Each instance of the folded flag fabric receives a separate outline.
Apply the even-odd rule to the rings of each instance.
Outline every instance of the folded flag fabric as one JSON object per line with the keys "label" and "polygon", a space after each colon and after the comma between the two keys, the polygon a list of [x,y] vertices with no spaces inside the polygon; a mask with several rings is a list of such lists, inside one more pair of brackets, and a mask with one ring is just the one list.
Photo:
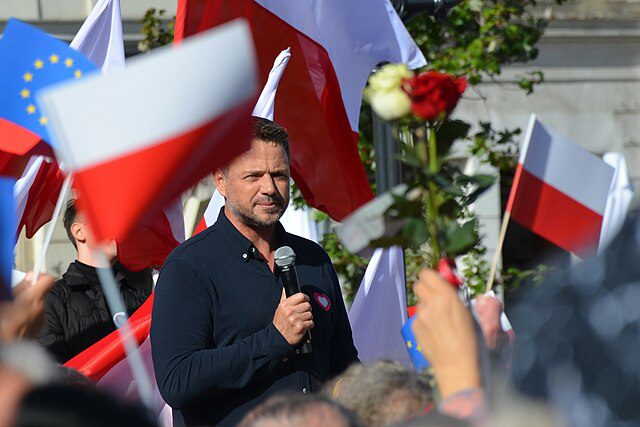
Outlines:
{"label": "folded flag fabric", "polygon": [[280,83],[274,111],[274,120],[288,129],[291,135],[292,177],[310,204],[340,220],[374,197],[361,162],[356,143],[363,88],[372,69],[381,62],[404,62],[415,68],[425,64],[425,59],[388,0],[318,0],[296,1],[260,0],[179,0],[176,21],[176,41],[238,17],[247,17],[256,38],[256,47],[262,81],[266,81],[274,57],[282,46],[290,46],[292,55],[287,74]]}
{"label": "folded flag fabric", "polygon": [[614,169],[599,158],[546,127],[532,115],[522,148],[519,161],[506,210],[513,220],[561,248],[582,257],[587,257],[596,253],[600,236],[606,204],[614,173]]}
{"label": "folded flag fabric", "polygon": [[205,175],[226,164],[249,147],[251,135],[250,113],[257,96],[257,75],[253,44],[249,28],[245,21],[237,20],[191,39],[177,48],[169,46],[132,60],[122,72],[101,76],[95,74],[81,81],[60,85],[45,91],[37,101],[50,117],[57,151],[73,173],[84,211],[98,240],[123,239],[137,225],[147,220]]}
{"label": "folded flag fabric", "polygon": [[610,244],[620,231],[627,217],[633,196],[634,191],[630,179],[624,154],[616,152],[608,152],[603,155],[603,161],[614,168],[614,176],[608,197],[603,222],[598,251],[601,252]]}
{"label": "folded flag fabric", "polygon": [[409,365],[410,363],[403,340],[398,332],[407,321],[407,308],[404,258],[402,248],[397,246],[386,248],[377,248],[372,256],[348,314],[354,341],[360,359],[364,364],[386,359],[394,360]]}
{"label": "folded flag fabric", "polygon": [[[54,38],[43,31],[16,19],[10,19],[5,28],[0,46],[0,100],[0,137],[0,150],[20,154],[24,154],[35,146],[35,134],[40,139],[50,143],[49,131],[49,117],[38,108],[36,100],[39,91],[51,85],[66,80],[77,80],[97,68],[89,60],[63,42]],[[31,133],[21,138],[15,138],[17,129],[9,124],[17,125]]]}
{"label": "folded flag fabric", "polygon": [[13,190],[14,180],[10,177],[0,176],[0,213],[0,300],[7,300],[11,299],[12,291],[12,270],[14,257],[13,252],[15,237],[15,214],[13,196]]}

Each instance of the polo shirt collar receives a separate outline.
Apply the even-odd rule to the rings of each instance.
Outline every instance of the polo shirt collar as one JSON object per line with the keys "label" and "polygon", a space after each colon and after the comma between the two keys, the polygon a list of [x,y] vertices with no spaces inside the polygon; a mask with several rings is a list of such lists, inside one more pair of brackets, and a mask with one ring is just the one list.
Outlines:
{"label": "polo shirt collar", "polygon": [[[227,235],[233,247],[234,252],[246,262],[258,255],[258,251],[254,244],[237,229],[226,216],[224,205],[220,210],[218,217],[215,223],[215,227]],[[287,245],[287,234],[284,228],[279,221],[276,225],[276,239],[278,246]]]}

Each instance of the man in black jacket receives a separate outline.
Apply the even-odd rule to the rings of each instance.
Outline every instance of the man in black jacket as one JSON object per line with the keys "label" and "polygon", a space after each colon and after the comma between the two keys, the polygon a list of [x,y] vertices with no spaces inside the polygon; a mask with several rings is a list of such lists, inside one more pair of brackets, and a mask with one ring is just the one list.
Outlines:
{"label": "man in black jacket", "polygon": [[[165,401],[174,408],[174,425],[236,425],[246,413],[272,395],[281,391],[291,391],[304,394],[319,390],[323,382],[339,373],[358,359],[337,277],[328,256],[318,244],[286,232],[279,222],[289,200],[289,165],[288,134],[283,128],[266,119],[255,119],[255,128],[251,149],[236,159],[225,169],[214,173],[215,185],[227,201],[215,224],[182,244],[167,259],[160,274],[155,294],[151,331],[152,352],[158,387]],[[297,253],[295,263],[302,292],[285,299],[281,279],[274,265],[274,254],[277,248],[287,245]],[[296,349],[306,331],[311,329],[313,353],[303,354]]]}
{"label": "man in black jacket", "polygon": [[[59,362],[64,363],[116,329],[115,323],[109,311],[95,268],[96,263],[90,249],[93,239],[83,214],[76,211],[75,200],[69,200],[64,217],[64,225],[68,236],[78,252],[77,260],[70,264],[68,269],[46,297],[45,306],[45,324],[38,338],[39,342],[47,348]],[[129,272],[120,263],[114,262],[113,268],[128,314],[131,315],[150,295],[152,288],[152,281],[149,271],[134,273]],[[116,259],[117,249],[114,241],[107,249],[107,254],[112,260]]]}

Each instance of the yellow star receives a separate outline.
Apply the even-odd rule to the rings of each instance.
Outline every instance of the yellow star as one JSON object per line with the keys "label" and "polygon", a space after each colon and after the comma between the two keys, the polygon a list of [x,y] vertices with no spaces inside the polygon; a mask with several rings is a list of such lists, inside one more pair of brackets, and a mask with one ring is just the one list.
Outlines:
{"label": "yellow star", "polygon": [[408,348],[411,349],[412,347],[412,343],[411,341],[407,341],[407,343],[406,343]]}
{"label": "yellow star", "polygon": [[33,74],[26,72],[23,76],[24,81],[27,82],[31,82],[33,79]]}
{"label": "yellow star", "polygon": [[49,58],[50,62],[53,64],[55,64],[59,62],[59,56],[55,54],[52,54]]}
{"label": "yellow star", "polygon": [[31,93],[30,90],[26,89],[22,89],[20,93],[20,94],[23,99],[29,98]]}
{"label": "yellow star", "polygon": [[29,114],[34,114],[36,112],[36,108],[33,104],[29,104],[26,108],[26,110],[28,113]]}
{"label": "yellow star", "polygon": [[64,63],[67,68],[71,68],[69,67],[73,66],[74,61],[70,58],[67,58],[64,62]]}
{"label": "yellow star", "polygon": [[40,116],[39,123],[43,126],[45,126],[48,122],[48,121],[47,117],[43,116],[41,118]]}
{"label": "yellow star", "polygon": [[75,70],[74,75],[75,78],[78,79],[82,77],[82,71],[80,70]]}
{"label": "yellow star", "polygon": [[44,62],[42,60],[38,59],[34,62],[34,67],[37,69],[42,69],[44,64]]}
{"label": "yellow star", "polygon": [[417,351],[419,352],[423,351],[422,350],[421,346],[419,345],[418,344]]}

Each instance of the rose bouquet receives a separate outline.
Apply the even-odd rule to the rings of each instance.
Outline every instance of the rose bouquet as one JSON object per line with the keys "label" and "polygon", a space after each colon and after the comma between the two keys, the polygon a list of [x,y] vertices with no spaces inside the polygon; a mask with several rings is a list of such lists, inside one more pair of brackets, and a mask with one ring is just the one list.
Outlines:
{"label": "rose bouquet", "polygon": [[377,247],[400,243],[405,247],[425,251],[431,268],[437,268],[439,260],[455,257],[467,253],[479,242],[477,221],[469,212],[469,206],[494,183],[494,177],[489,175],[468,175],[463,173],[450,154],[454,142],[466,138],[470,127],[467,123],[449,118],[467,86],[466,79],[432,71],[415,73],[403,65],[389,63],[371,76],[365,92],[365,99],[382,119],[393,122],[397,127],[402,163],[409,176],[402,194],[393,193],[393,201],[386,214],[403,225],[398,235],[384,237],[371,243]]}

